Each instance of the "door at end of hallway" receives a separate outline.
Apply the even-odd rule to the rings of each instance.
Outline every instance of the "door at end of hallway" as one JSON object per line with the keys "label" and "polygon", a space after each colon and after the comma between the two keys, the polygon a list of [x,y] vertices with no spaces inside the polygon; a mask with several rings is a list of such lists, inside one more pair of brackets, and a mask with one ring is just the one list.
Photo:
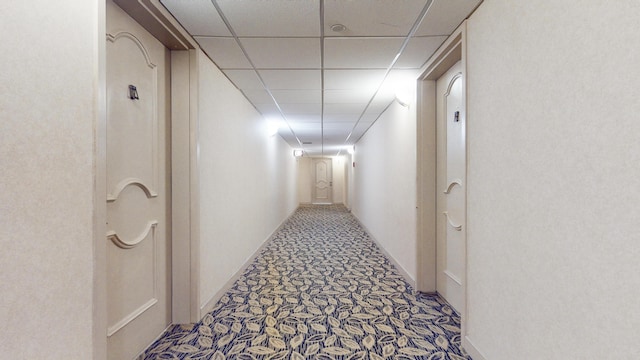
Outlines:
{"label": "door at end of hallway", "polygon": [[313,173],[312,204],[332,204],[333,181],[332,176],[332,159],[328,158],[314,158],[312,170]]}

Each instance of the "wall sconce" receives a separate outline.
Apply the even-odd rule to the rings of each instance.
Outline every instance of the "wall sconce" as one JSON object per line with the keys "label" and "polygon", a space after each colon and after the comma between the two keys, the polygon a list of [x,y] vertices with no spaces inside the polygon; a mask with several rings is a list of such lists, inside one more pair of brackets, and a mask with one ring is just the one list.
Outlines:
{"label": "wall sconce", "polygon": [[265,124],[267,135],[270,137],[277,135],[281,126],[281,120],[273,118],[268,118],[270,119],[266,119],[266,124]]}
{"label": "wall sconce", "polygon": [[293,156],[296,157],[302,157],[303,155],[303,150],[299,149],[295,149],[294,151],[293,149]]}
{"label": "wall sconce", "polygon": [[409,101],[410,97],[406,92],[396,92],[395,97],[395,101],[397,101],[401,106],[409,108],[410,100]]}

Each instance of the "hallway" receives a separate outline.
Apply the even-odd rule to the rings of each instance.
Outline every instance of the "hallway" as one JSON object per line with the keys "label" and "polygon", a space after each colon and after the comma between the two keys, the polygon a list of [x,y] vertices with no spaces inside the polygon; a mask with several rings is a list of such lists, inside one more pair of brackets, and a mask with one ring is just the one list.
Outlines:
{"label": "hallway", "polygon": [[393,355],[403,359],[467,359],[460,348],[460,318],[438,296],[415,293],[385,257],[353,215],[343,205],[302,205],[277,232],[232,288],[200,323],[193,325],[174,325],[145,352],[143,359],[355,359],[383,359]]}

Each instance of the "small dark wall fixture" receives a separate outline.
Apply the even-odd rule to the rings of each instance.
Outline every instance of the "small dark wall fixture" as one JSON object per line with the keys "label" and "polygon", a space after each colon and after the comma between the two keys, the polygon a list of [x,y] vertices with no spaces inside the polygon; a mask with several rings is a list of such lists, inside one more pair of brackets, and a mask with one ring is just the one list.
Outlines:
{"label": "small dark wall fixture", "polygon": [[137,91],[137,90],[136,86],[132,85],[129,85],[129,98],[132,100],[138,100],[139,98]]}

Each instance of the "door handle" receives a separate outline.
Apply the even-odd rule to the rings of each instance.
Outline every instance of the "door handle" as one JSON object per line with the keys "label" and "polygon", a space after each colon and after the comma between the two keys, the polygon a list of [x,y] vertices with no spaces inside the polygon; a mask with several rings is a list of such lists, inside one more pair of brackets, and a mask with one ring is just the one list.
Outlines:
{"label": "door handle", "polygon": [[334,182],[330,181],[329,186],[332,187],[332,183]]}

